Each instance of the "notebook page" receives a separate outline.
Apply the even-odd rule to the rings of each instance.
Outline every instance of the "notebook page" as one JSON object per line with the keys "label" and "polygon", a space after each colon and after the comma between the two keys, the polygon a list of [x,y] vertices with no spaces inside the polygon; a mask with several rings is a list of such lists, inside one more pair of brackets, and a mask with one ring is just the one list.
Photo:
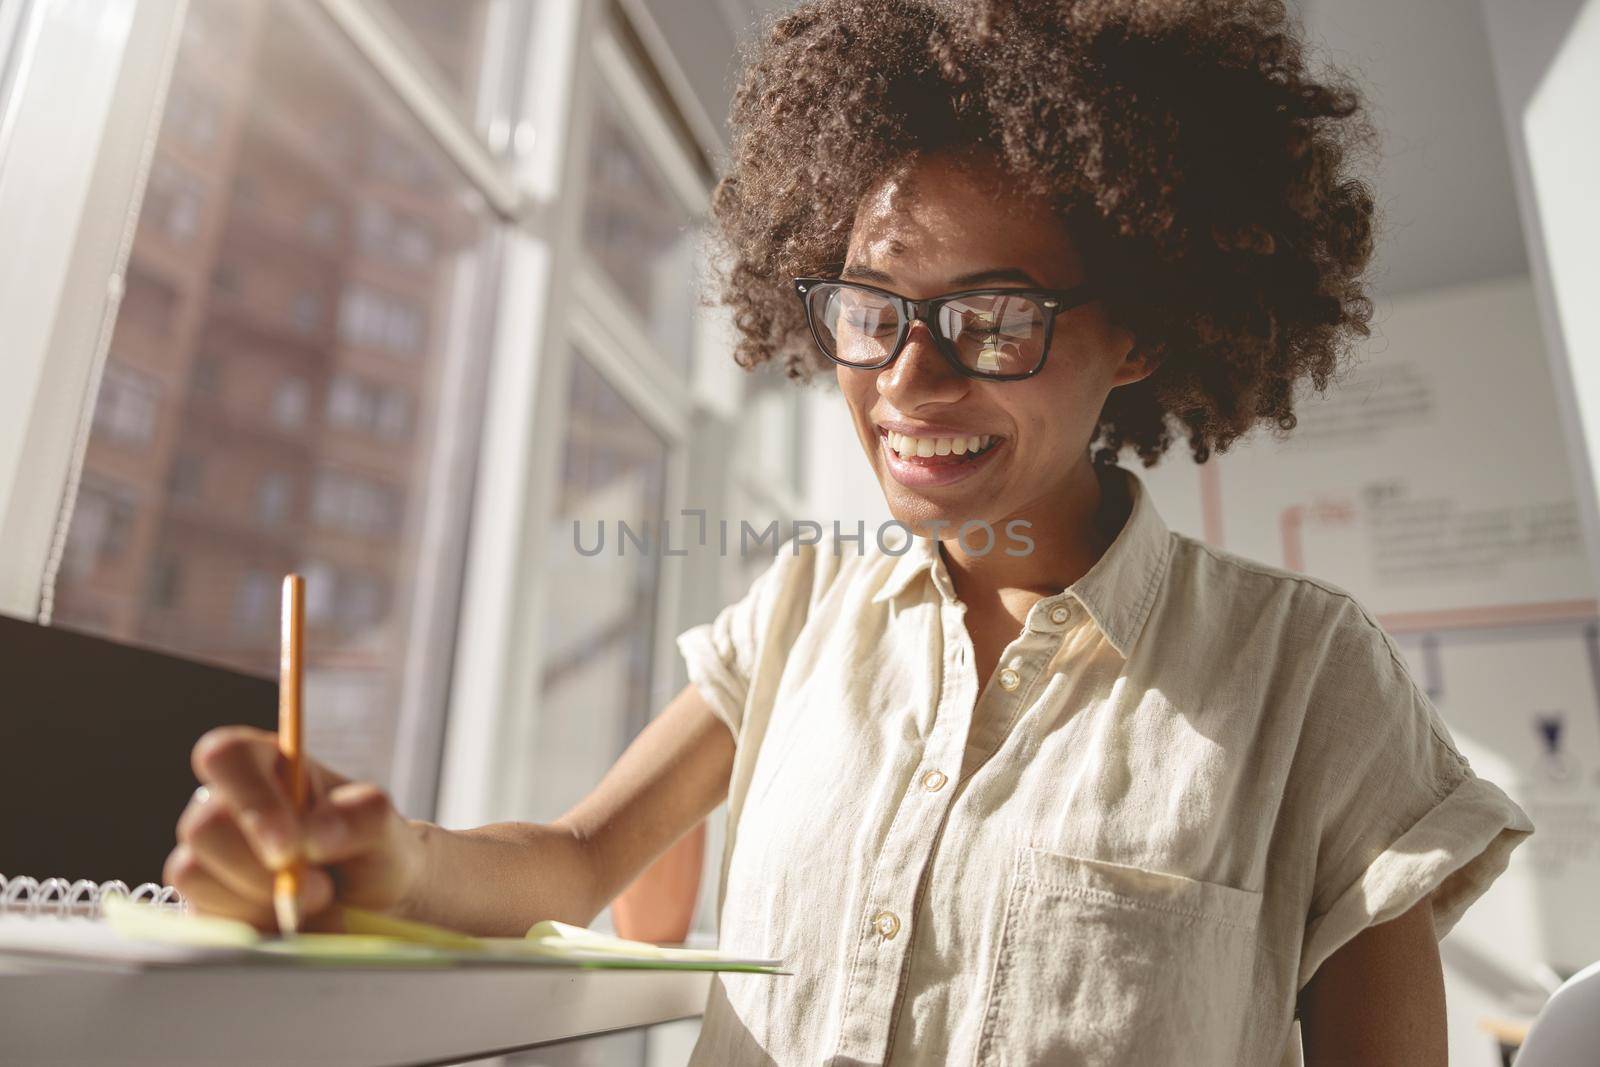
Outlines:
{"label": "notebook page", "polygon": [[[713,950],[678,948],[629,941],[571,925],[547,921],[533,926],[526,938],[477,938],[423,923],[397,919],[351,908],[342,909],[347,933],[306,933],[287,938],[262,937],[252,926],[235,920],[179,914],[115,898],[106,904],[106,922],[98,925],[124,945],[106,940],[105,934],[91,935],[96,946],[177,949],[173,962],[183,962],[182,949],[198,953],[197,960],[214,959],[216,955],[373,965],[568,965],[641,969],[732,970],[780,973],[781,960],[736,957]],[[38,927],[65,924],[35,923]]]}

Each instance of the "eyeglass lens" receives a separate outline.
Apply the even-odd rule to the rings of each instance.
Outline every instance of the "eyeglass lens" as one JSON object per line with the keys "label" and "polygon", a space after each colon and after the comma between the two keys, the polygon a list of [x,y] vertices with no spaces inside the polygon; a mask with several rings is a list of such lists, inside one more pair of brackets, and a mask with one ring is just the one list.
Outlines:
{"label": "eyeglass lens", "polygon": [[[963,365],[978,374],[1001,375],[1028,374],[1042,361],[1047,322],[1043,309],[1031,298],[993,294],[964,296],[939,306],[934,326]],[[848,364],[869,367],[886,362],[901,332],[901,314],[894,300],[880,293],[841,285],[815,285],[808,295],[820,342],[831,357]]]}

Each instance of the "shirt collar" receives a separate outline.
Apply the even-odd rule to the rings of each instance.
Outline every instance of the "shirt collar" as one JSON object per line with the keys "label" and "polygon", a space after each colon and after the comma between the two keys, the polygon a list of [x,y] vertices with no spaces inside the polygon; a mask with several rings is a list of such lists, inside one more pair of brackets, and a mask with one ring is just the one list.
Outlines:
{"label": "shirt collar", "polygon": [[[1049,601],[1070,596],[1076,598],[1119,654],[1128,658],[1144,627],[1170,560],[1171,536],[1142,480],[1131,470],[1114,466],[1112,473],[1123,477],[1132,501],[1131,513],[1113,543],[1087,573]],[[872,598],[875,603],[893,598],[926,573],[944,598],[954,600],[954,591],[933,539],[911,535],[909,548],[899,556],[885,581]]]}

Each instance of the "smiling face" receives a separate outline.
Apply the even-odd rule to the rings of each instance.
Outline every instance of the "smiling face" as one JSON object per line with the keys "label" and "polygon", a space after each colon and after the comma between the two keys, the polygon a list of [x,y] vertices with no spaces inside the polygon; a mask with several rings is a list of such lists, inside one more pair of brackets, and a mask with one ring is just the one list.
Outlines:
{"label": "smiling face", "polygon": [[[962,523],[982,519],[998,530],[1008,519],[1050,514],[1050,506],[1088,471],[1087,449],[1109,390],[1145,376],[1149,368],[1132,352],[1133,337],[1111,323],[1096,300],[1059,314],[1044,368],[1034,377],[1004,382],[981,381],[963,375],[941,355],[925,322],[915,323],[897,360],[879,371],[837,367],[837,377],[858,432],[894,517],[919,533],[928,534],[932,521],[950,524],[940,536],[949,538]],[[869,284],[915,300],[973,288],[1068,289],[1090,280],[1063,221],[1047,207],[1006,193],[1002,172],[986,158],[963,164],[948,156],[920,158],[870,191],[857,210],[842,280]]]}

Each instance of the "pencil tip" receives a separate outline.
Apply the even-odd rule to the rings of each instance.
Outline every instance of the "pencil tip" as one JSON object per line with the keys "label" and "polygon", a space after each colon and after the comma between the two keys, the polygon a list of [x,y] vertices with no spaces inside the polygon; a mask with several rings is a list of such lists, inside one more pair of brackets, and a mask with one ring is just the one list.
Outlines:
{"label": "pencil tip", "polygon": [[275,893],[274,898],[274,909],[277,922],[281,935],[291,935],[296,933],[300,924],[300,919],[298,903],[294,895],[285,893]]}

